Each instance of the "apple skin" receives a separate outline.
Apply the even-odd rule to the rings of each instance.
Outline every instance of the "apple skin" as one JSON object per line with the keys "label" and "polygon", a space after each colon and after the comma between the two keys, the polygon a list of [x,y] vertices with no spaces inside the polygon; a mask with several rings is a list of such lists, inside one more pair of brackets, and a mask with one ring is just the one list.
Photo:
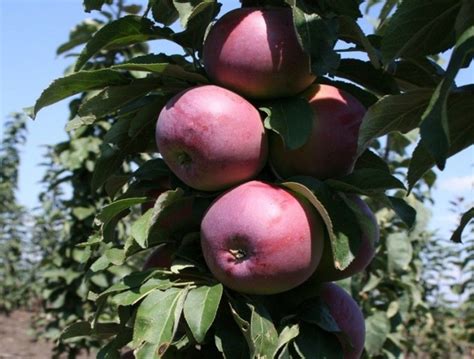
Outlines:
{"label": "apple skin", "polygon": [[304,199],[278,186],[258,181],[252,181],[241,185],[225,193],[215,200],[206,213],[201,224],[201,244],[204,257],[209,269],[218,280],[228,287],[240,292],[252,294],[274,294],[289,290],[299,285],[309,278],[316,268],[321,257],[324,241],[324,230],[322,221],[314,208]]}
{"label": "apple skin", "polygon": [[147,270],[153,268],[162,268],[169,269],[172,265],[174,253],[172,246],[168,244],[165,244],[160,246],[152,252],[146,260],[142,270]]}
{"label": "apple skin", "polygon": [[158,118],[156,129],[156,141],[160,152],[165,162],[175,174],[179,178],[189,186],[199,190],[208,191],[220,190],[245,181],[257,175],[266,162],[268,151],[267,137],[259,114],[256,108],[242,97],[226,89],[212,85],[207,85],[190,88],[173,97],[163,109]]}
{"label": "apple skin", "polygon": [[302,147],[294,150],[286,149],[281,137],[275,133],[270,133],[270,163],[276,175],[283,178],[299,175],[306,175],[321,179],[333,178],[343,176],[352,172],[357,156],[357,145],[359,129],[366,111],[363,105],[349,93],[329,85],[318,85],[305,92],[310,105],[314,112],[312,131],[308,140]]}
{"label": "apple skin", "polygon": [[332,259],[332,253],[330,243],[326,242],[321,260],[319,265],[312,277],[310,281],[327,282],[336,281],[350,277],[364,270],[371,262],[375,254],[375,246],[379,239],[379,228],[374,214],[364,201],[355,195],[349,195],[349,199],[355,203],[363,215],[373,224],[373,228],[362,228],[359,250],[354,259],[348,267],[342,271],[335,268]]}
{"label": "apple skin", "polygon": [[203,55],[204,66],[209,76],[215,83],[241,94],[246,97],[263,99],[293,96],[307,88],[316,78],[310,72],[310,58],[303,50],[297,40],[290,8],[246,8],[236,9],[225,14],[211,29],[204,44]]}
{"label": "apple skin", "polygon": [[354,299],[341,288],[335,284],[331,283],[322,283],[320,294],[322,300],[327,306],[331,315],[332,315],[342,332],[346,334],[352,344],[353,348],[345,344],[344,340],[339,339],[343,347],[344,359],[356,359],[360,358],[364,349],[365,337],[365,323],[363,314]]}

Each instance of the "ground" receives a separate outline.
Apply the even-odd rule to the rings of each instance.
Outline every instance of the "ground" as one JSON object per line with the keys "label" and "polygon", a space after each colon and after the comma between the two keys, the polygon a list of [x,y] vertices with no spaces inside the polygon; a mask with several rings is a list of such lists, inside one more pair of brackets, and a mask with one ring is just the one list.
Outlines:
{"label": "ground", "polygon": [[4,314],[0,314],[0,359],[47,359],[51,358],[52,349],[52,345],[45,341],[34,341],[32,337],[28,334],[32,313],[24,311],[15,311],[9,316],[5,316]]}

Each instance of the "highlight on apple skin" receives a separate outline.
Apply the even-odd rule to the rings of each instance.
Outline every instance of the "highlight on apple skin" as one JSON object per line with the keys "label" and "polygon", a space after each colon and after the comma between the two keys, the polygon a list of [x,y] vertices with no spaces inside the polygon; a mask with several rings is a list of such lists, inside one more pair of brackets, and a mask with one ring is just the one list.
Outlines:
{"label": "highlight on apple skin", "polygon": [[275,185],[257,181],[252,181],[239,186],[221,195],[210,207],[204,217],[201,226],[201,245],[205,260],[212,274],[226,286],[239,292],[257,294],[274,294],[294,288],[310,277],[319,263],[323,249],[324,229],[321,218],[312,205],[303,198]]}
{"label": "highlight on apple skin", "polygon": [[321,286],[320,297],[327,306],[330,313],[343,333],[347,336],[352,346],[348,346],[345,339],[339,338],[343,348],[344,359],[359,359],[364,349],[365,337],[365,323],[363,314],[354,299],[341,288],[335,284],[331,283],[323,283]]}
{"label": "highlight on apple skin", "polygon": [[236,9],[223,16],[211,29],[204,44],[203,55],[204,66],[209,77],[216,83],[232,90],[244,96],[252,98],[275,98],[295,95],[309,86],[316,79],[310,72],[310,58],[303,50],[298,42],[292,18],[291,8],[253,8]]}
{"label": "highlight on apple skin", "polygon": [[379,239],[379,228],[375,217],[372,211],[364,201],[355,195],[351,195],[347,197],[355,203],[361,213],[370,225],[361,228],[360,246],[354,259],[347,268],[343,270],[339,270],[335,268],[330,244],[328,240],[326,241],[321,261],[318,267],[312,277],[310,281],[327,282],[336,281],[350,277],[364,270],[371,262],[375,254],[375,246]]}
{"label": "highlight on apple skin", "polygon": [[212,85],[207,85],[190,88],[174,96],[161,111],[156,125],[156,142],[163,159],[176,176],[189,186],[199,190],[208,191],[221,190],[250,179],[258,174],[266,162],[268,150],[267,137],[259,114],[256,108],[242,97],[226,89]]}
{"label": "highlight on apple skin", "polygon": [[312,130],[309,138],[303,146],[294,150],[287,150],[280,136],[274,133],[270,133],[270,163],[274,171],[279,177],[284,178],[299,175],[306,175],[321,179],[340,177],[351,173],[357,158],[357,145],[359,129],[366,111],[363,105],[355,98],[345,91],[329,85],[320,84],[304,92],[314,113]]}

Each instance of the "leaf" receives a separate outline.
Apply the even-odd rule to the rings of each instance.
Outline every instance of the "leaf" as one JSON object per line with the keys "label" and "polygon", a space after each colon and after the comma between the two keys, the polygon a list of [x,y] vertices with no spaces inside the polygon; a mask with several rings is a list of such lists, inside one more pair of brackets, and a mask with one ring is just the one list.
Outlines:
{"label": "leaf", "polygon": [[408,132],[417,127],[421,120],[421,116],[426,108],[429,99],[433,93],[431,89],[420,89],[407,92],[400,95],[391,95],[385,96],[368,110],[363,120],[359,131],[358,148],[358,154],[362,153],[370,144],[375,139],[393,131]]}
{"label": "leaf", "polygon": [[370,356],[374,356],[378,354],[382,348],[385,342],[390,331],[390,324],[385,312],[377,312],[376,313],[367,318],[365,322],[366,324],[366,333],[365,348]]}
{"label": "leaf", "polygon": [[317,4],[327,10],[331,10],[339,14],[343,14],[354,19],[356,19],[362,16],[362,14],[359,9],[359,6],[361,2],[360,0],[320,0]]}
{"label": "leaf", "polygon": [[215,325],[214,338],[216,347],[222,355],[224,359],[247,359],[250,357],[248,344],[238,327],[233,321],[226,317],[218,315]]}
{"label": "leaf", "polygon": [[364,169],[370,168],[379,170],[386,173],[391,173],[387,163],[377,154],[369,149],[366,149],[359,157],[356,162],[355,166],[355,170]]}
{"label": "leaf", "polygon": [[350,174],[338,179],[331,179],[324,181],[330,186],[339,190],[353,191],[361,193],[369,191],[381,191],[391,189],[403,189],[405,188],[402,182],[390,174],[382,170],[365,168],[363,169],[356,170]]}
{"label": "leaf", "polygon": [[168,26],[175,22],[178,18],[178,13],[176,9],[173,4],[173,0],[153,0],[151,8],[152,13],[154,20],[167,26]]}
{"label": "leaf", "polygon": [[101,221],[104,225],[111,221],[113,218],[121,212],[126,210],[135,205],[143,203],[147,200],[146,197],[141,197],[139,198],[129,198],[116,201],[104,207],[101,212],[97,216],[97,220]]}
{"label": "leaf", "polygon": [[396,62],[392,74],[401,89],[407,91],[414,90],[418,87],[425,87],[427,88],[436,87],[443,78],[445,73],[443,69],[436,63],[428,58],[412,58],[408,59],[403,59]]}
{"label": "leaf", "polygon": [[132,175],[138,180],[145,181],[152,181],[164,176],[170,176],[170,171],[164,162],[161,158],[155,158],[157,159],[152,159],[142,164]]}
{"label": "leaf", "polygon": [[[202,2],[206,2],[206,0],[172,0],[173,4],[179,15],[180,22],[182,27],[185,28],[187,27],[188,21],[196,7]],[[207,0],[207,3],[211,1]]]}
{"label": "leaf", "polygon": [[88,42],[76,61],[75,71],[79,70],[85,65],[88,60],[102,49],[108,47],[118,47],[147,41],[157,39],[169,39],[172,32],[171,29],[155,27],[151,20],[138,16],[132,15],[128,15],[105,25],[98,31],[94,35]]}
{"label": "leaf", "polygon": [[155,73],[193,83],[207,83],[209,82],[206,77],[195,72],[189,71],[182,66],[177,64],[169,63],[171,59],[167,59],[161,54],[158,55],[150,54],[147,55],[136,57],[126,62],[112,66],[111,68],[134,71],[142,71]]}
{"label": "leaf", "polygon": [[355,20],[348,16],[338,16],[339,28],[339,37],[346,42],[350,42],[354,43],[359,47],[365,49],[369,58],[370,62],[375,69],[379,69],[381,60],[379,53],[373,46],[369,40],[365,35],[363,31]]}
{"label": "leaf", "polygon": [[77,46],[87,42],[90,38],[94,32],[98,30],[101,24],[91,19],[87,19],[75,26],[71,31],[69,36],[69,40],[58,47],[56,51],[56,55],[60,55],[76,47]]}
{"label": "leaf", "polygon": [[334,262],[335,267],[342,270],[348,267],[354,258],[354,253],[357,253],[360,245],[360,230],[357,218],[354,212],[346,203],[343,198],[336,193],[325,183],[310,177],[301,177],[289,178],[294,182],[287,182],[282,184],[309,200],[318,211],[325,225],[329,235]]}
{"label": "leaf", "polygon": [[303,323],[301,323],[300,329],[300,333],[295,342],[295,349],[301,358],[310,359],[343,359],[343,353],[342,348],[336,336],[335,335],[324,331],[320,328],[316,326]]}
{"label": "leaf", "polygon": [[199,343],[203,342],[207,332],[214,321],[220,302],[223,290],[223,286],[220,284],[216,284],[211,286],[203,285],[189,291],[184,304],[184,316],[192,333],[195,340]]}
{"label": "leaf", "polygon": [[437,87],[426,110],[422,116],[422,121],[420,127],[421,140],[424,146],[430,153],[433,157],[441,170],[444,168],[449,151],[449,136],[448,113],[447,107],[448,103],[448,97],[456,76],[460,68],[464,65],[466,61],[470,61],[474,55],[474,26],[472,26],[459,38],[454,49],[444,78]]}
{"label": "leaf", "polygon": [[103,299],[109,295],[113,293],[121,292],[132,289],[137,288],[143,285],[153,275],[154,271],[146,271],[142,272],[134,272],[126,276],[116,283],[98,295],[97,299]]}
{"label": "leaf", "polygon": [[149,231],[152,221],[153,210],[151,209],[147,211],[133,223],[130,230],[130,234],[134,239],[137,244],[144,249],[148,247],[148,239]]}
{"label": "leaf", "polygon": [[[300,332],[299,328],[299,324],[291,324],[293,325],[288,325],[284,327],[282,329],[278,338],[278,343],[276,351],[275,349],[275,354],[277,354],[280,349],[283,348],[296,338],[299,334]],[[284,352],[284,350],[281,351]]]}
{"label": "leaf", "polygon": [[175,288],[171,288],[165,291],[156,290],[147,296],[141,303],[137,310],[134,326],[133,341],[135,347],[144,342],[157,345],[161,348],[167,348],[160,351],[164,353],[171,343],[178,324],[178,320],[182,310],[182,302],[186,295],[187,290]]}
{"label": "leaf", "polygon": [[327,332],[336,333],[341,332],[340,328],[331,314],[326,304],[319,297],[315,297],[305,302],[302,307],[299,315],[302,321],[312,324],[316,325],[322,329]]}
{"label": "leaf", "polygon": [[413,255],[413,248],[409,237],[404,233],[392,233],[387,236],[386,240],[387,254],[387,265],[389,273],[396,273],[401,272],[408,269]]}
{"label": "leaf", "polygon": [[98,10],[100,11],[102,6],[103,6],[106,1],[107,0],[83,0],[83,3],[84,11],[89,13],[90,12],[93,10]]}
{"label": "leaf", "polygon": [[94,96],[89,98],[81,104],[78,110],[78,115],[82,117],[92,118],[96,120],[115,112],[128,103],[140,97],[144,96],[151,91],[159,87],[161,82],[154,78],[146,78],[144,79],[137,79],[124,86],[111,86],[106,88]]}
{"label": "leaf", "polygon": [[312,13],[306,9],[306,5],[300,0],[295,0],[292,6],[292,11],[294,24],[298,40],[303,49],[311,57],[311,70],[314,75],[318,76],[333,72],[337,67],[339,63],[340,57],[334,50],[334,46],[337,40],[338,23],[336,19],[325,20],[317,14]]}
{"label": "leaf", "polygon": [[400,92],[394,78],[387,73],[373,67],[371,63],[356,59],[342,59],[335,75],[339,77],[345,78],[358,84],[364,87],[378,95],[397,94]]}
{"label": "leaf", "polygon": [[269,313],[264,306],[258,303],[254,303],[251,307],[250,335],[253,346],[252,347],[252,353],[251,357],[264,358],[273,358],[278,346],[278,335]]}
{"label": "leaf", "polygon": [[463,231],[468,224],[474,217],[474,207],[473,207],[462,215],[459,226],[458,227],[453,233],[450,239],[452,241],[456,243],[462,243],[461,237]]}
{"label": "leaf", "polygon": [[102,88],[106,86],[122,85],[130,82],[130,80],[124,75],[116,71],[108,69],[101,69],[101,70],[77,72],[55,80],[44,90],[36,102],[31,115],[33,119],[34,119],[39,111],[43,108],[73,95],[94,89]]}
{"label": "leaf", "polygon": [[165,290],[170,288],[173,284],[169,279],[157,278],[150,278],[138,288],[132,288],[115,295],[111,299],[112,303],[122,306],[127,306],[135,304],[145,297],[151,292],[157,290]]}
{"label": "leaf", "polygon": [[221,4],[217,3],[213,0],[202,0],[198,5],[194,7],[192,13],[187,17],[186,24],[186,29],[183,31],[172,35],[173,41],[186,48],[192,49],[193,53],[201,50],[205,33],[209,25],[219,11]]}
{"label": "leaf", "polygon": [[451,47],[454,41],[454,23],[460,8],[461,4],[459,0],[404,0],[389,21],[385,29],[381,47],[382,55],[386,64],[399,57],[422,56],[440,53]]}
{"label": "leaf", "polygon": [[404,199],[392,196],[387,196],[391,204],[392,208],[395,212],[402,220],[408,227],[409,229],[413,228],[416,221],[416,215],[417,213],[415,209],[407,203]]}
{"label": "leaf", "polygon": [[81,322],[77,322],[72,324],[65,328],[63,332],[61,334],[61,339],[64,340],[71,338],[79,337],[84,336],[90,336],[92,332],[91,324],[89,322],[83,321]]}
{"label": "leaf", "polygon": [[[454,92],[449,96],[447,108],[449,125],[450,129],[449,133],[450,139],[450,145],[448,155],[450,157],[472,145],[474,136],[474,92],[460,89],[458,92]],[[410,191],[418,180],[431,168],[436,164],[428,151],[421,142],[420,142],[413,152],[408,171],[407,179]]]}
{"label": "leaf", "polygon": [[285,144],[286,148],[292,150],[302,147],[307,141],[311,134],[314,113],[311,107],[306,99],[297,97],[281,99],[275,102],[265,104],[264,107],[258,108],[267,114],[267,116],[264,121],[265,128],[273,131],[280,135]]}
{"label": "leaf", "polygon": [[457,16],[455,24],[456,38],[459,39],[462,35],[470,26],[474,25],[474,2],[471,0],[461,0],[462,3],[461,8]]}

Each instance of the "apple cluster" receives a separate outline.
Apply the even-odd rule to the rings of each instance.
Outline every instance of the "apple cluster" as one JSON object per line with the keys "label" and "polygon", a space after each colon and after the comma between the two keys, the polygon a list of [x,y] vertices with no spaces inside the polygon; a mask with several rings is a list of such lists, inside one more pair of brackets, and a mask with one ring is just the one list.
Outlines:
{"label": "apple cluster", "polygon": [[[280,185],[257,179],[267,163],[277,178],[284,179],[299,175],[310,176],[321,180],[348,175],[355,165],[358,133],[365,109],[351,94],[332,86],[314,83],[316,78],[310,73],[310,59],[298,42],[290,8],[277,8],[242,8],[229,12],[213,25],[205,41],[203,52],[204,67],[213,84],[190,88],[174,96],[161,111],[156,126],[156,142],[162,158],[176,176],[188,186],[200,191],[224,191],[209,207],[201,222],[201,245],[204,258],[212,274],[228,288],[244,293],[266,295],[285,292],[306,282],[321,286],[321,297],[343,332],[350,336],[352,346],[344,348],[346,358],[359,357],[363,349],[365,332],[363,316],[355,301],[343,290],[330,282],[349,277],[363,270],[374,256],[374,246],[378,238],[378,229],[373,213],[361,199],[354,195],[348,197],[360,211],[360,215],[372,223],[371,230],[361,228],[360,248],[352,263],[344,270],[335,269],[330,244],[323,221],[316,210],[306,198]],[[300,148],[289,150],[279,135],[265,129],[259,112],[253,103],[263,100],[274,100],[294,96],[306,98],[313,112],[312,131],[306,143]],[[153,253],[146,266],[170,266],[171,252],[162,246],[161,253]]]}

